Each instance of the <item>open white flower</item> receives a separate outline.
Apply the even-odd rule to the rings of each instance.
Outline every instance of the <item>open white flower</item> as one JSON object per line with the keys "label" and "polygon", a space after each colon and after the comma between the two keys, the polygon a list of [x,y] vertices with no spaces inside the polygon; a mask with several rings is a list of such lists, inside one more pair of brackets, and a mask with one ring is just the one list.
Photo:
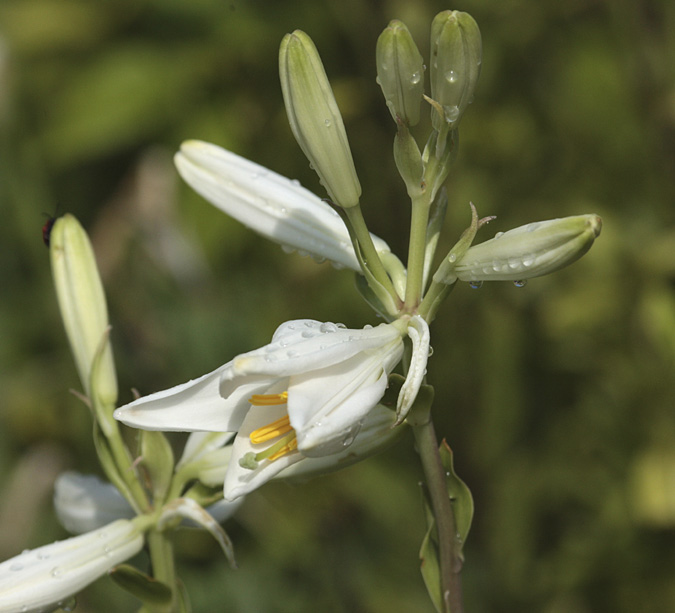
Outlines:
{"label": "open white flower", "polygon": [[22,613],[54,610],[55,606],[69,598],[103,575],[114,566],[137,554],[144,544],[142,519],[130,520],[120,519],[101,528],[82,535],[24,552],[0,564],[0,610],[4,613]]}
{"label": "open white flower", "polygon": [[[295,250],[319,260],[328,259],[339,266],[361,271],[346,226],[336,211],[324,201],[298,183],[213,144],[195,140],[184,142],[175,157],[176,167],[183,178],[193,189],[224,212],[258,233],[288,249]],[[372,236],[377,252],[390,252],[389,248],[383,240]]]}
{"label": "open white flower", "polygon": [[[236,496],[228,485],[241,482],[241,467],[252,472],[277,461],[276,466],[261,472],[258,485],[301,458],[333,456],[348,449],[385,392],[389,375],[403,356],[403,337],[410,329],[426,328],[426,322],[417,316],[358,330],[312,320],[297,320],[284,323],[276,331],[270,344],[239,356],[215,371],[191,382],[142,398],[117,410],[114,417],[131,426],[159,430],[207,430],[219,432],[238,432],[225,480],[225,498]],[[405,386],[405,397],[399,400],[399,422],[405,418],[422,380],[417,375],[425,364],[429,346],[423,342],[414,344],[415,376],[411,384]],[[381,415],[367,425],[382,435]],[[363,439],[364,445],[372,447],[376,441]],[[394,424],[396,416],[392,413],[388,427]]]}

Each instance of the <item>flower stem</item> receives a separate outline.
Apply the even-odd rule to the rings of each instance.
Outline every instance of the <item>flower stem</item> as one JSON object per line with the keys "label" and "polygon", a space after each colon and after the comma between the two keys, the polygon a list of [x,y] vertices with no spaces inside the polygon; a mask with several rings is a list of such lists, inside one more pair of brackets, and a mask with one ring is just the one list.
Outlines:
{"label": "flower stem", "polygon": [[391,280],[388,275],[376,250],[362,214],[361,206],[354,206],[342,210],[344,210],[352,230],[361,250],[366,263],[371,273],[377,280],[389,293],[395,300],[399,300]]}
{"label": "flower stem", "polygon": [[152,573],[154,578],[167,586],[171,589],[173,596],[171,608],[162,607],[157,609],[155,613],[174,613],[178,611],[178,587],[176,579],[175,564],[173,546],[166,533],[155,530],[150,530],[147,534],[147,539],[152,567]]}
{"label": "flower stem", "polygon": [[446,473],[441,461],[438,443],[433,424],[430,417],[425,420],[421,420],[414,425],[413,429],[431,501],[438,537],[441,592],[444,613],[463,613],[461,580],[460,575],[462,564],[459,554],[454,515],[447,488]]}
{"label": "flower stem", "polygon": [[424,262],[426,253],[426,238],[430,204],[428,191],[424,191],[412,202],[411,225],[408,258],[408,273],[405,298],[406,308],[412,313],[418,306],[423,289]]}

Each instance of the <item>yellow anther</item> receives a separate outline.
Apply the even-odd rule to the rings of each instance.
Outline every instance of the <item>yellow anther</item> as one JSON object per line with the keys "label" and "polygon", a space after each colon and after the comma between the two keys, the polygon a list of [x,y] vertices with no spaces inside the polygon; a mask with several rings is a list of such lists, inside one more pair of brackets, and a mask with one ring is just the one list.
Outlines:
{"label": "yellow anther", "polygon": [[284,404],[287,402],[289,392],[285,391],[278,394],[255,394],[250,397],[249,401],[251,405],[258,406],[270,406]]}
{"label": "yellow anther", "polygon": [[293,429],[290,423],[288,415],[286,413],[283,417],[267,425],[257,429],[250,433],[249,438],[252,444],[257,444],[262,443],[292,431]]}

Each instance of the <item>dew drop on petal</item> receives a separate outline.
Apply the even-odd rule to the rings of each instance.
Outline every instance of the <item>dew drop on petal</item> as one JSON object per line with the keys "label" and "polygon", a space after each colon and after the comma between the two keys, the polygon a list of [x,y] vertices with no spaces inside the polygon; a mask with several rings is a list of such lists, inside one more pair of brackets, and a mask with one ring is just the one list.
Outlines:
{"label": "dew drop on petal", "polygon": [[456,261],[457,257],[458,256],[454,253],[452,253],[448,256],[448,260],[450,263],[454,263]]}
{"label": "dew drop on petal", "polygon": [[429,346],[428,353],[428,357],[431,357],[433,355],[434,351],[433,347],[431,346]]}
{"label": "dew drop on petal", "polygon": [[332,123],[330,119],[326,119],[324,120],[324,124],[327,128],[331,127]]}
{"label": "dew drop on petal", "polygon": [[521,280],[518,280],[514,281],[514,285],[519,288],[523,287],[527,284],[527,280],[525,279]]}
{"label": "dew drop on petal", "polygon": [[71,612],[75,610],[77,605],[76,599],[74,596],[60,603],[59,604],[62,610],[66,612]]}
{"label": "dew drop on petal", "polygon": [[457,78],[457,74],[454,70],[450,70],[445,73],[445,78],[447,82],[452,84],[457,82],[458,76]]}
{"label": "dew drop on petal", "polygon": [[415,85],[418,84],[421,80],[421,74],[418,70],[417,72],[415,72],[411,75],[410,80],[411,84]]}
{"label": "dew drop on petal", "polygon": [[63,571],[59,566],[55,567],[51,570],[51,576],[55,578],[59,578],[63,573]]}
{"label": "dew drop on petal", "polygon": [[483,281],[471,281],[470,280],[469,285],[472,289],[478,289],[482,287],[483,283]]}

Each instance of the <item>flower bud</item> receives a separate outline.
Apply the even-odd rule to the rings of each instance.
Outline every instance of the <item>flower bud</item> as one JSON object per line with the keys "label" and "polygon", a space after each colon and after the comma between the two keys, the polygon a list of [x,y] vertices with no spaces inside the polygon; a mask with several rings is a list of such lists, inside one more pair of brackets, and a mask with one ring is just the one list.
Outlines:
{"label": "flower bud", "polygon": [[347,208],[358,205],[361,191],[342,118],[317,50],[309,36],[301,31],[297,30],[283,38],[281,45],[279,61],[281,85],[290,126],[297,141],[335,204]]}
{"label": "flower bud", "polygon": [[411,126],[417,125],[420,117],[420,106],[424,90],[424,68],[423,59],[408,29],[401,21],[392,20],[378,39],[376,49],[377,81],[381,87],[388,107],[395,121],[402,121]]}
{"label": "flower bud", "polygon": [[86,233],[76,218],[71,215],[65,215],[54,222],[50,237],[50,251],[52,271],[60,310],[82,384],[87,395],[91,395],[93,363],[97,358],[97,371],[94,378],[97,398],[106,405],[114,405],[117,398],[117,383],[110,342],[107,338],[109,324],[105,297],[91,244]]}
{"label": "flower bud", "polygon": [[519,281],[544,275],[553,272],[570,264],[578,259],[589,250],[601,230],[602,220],[598,215],[588,214],[532,223],[498,234],[492,239],[471,247],[466,252],[455,265],[454,272],[457,278],[463,281],[495,281],[504,280]]}
{"label": "flower bud", "polygon": [[459,123],[461,117],[472,98],[480,72],[482,53],[481,34],[475,21],[468,13],[447,10],[440,13],[433,19],[431,31],[431,97],[442,109],[432,105],[432,120],[434,128],[440,131],[445,121],[453,130]]}

